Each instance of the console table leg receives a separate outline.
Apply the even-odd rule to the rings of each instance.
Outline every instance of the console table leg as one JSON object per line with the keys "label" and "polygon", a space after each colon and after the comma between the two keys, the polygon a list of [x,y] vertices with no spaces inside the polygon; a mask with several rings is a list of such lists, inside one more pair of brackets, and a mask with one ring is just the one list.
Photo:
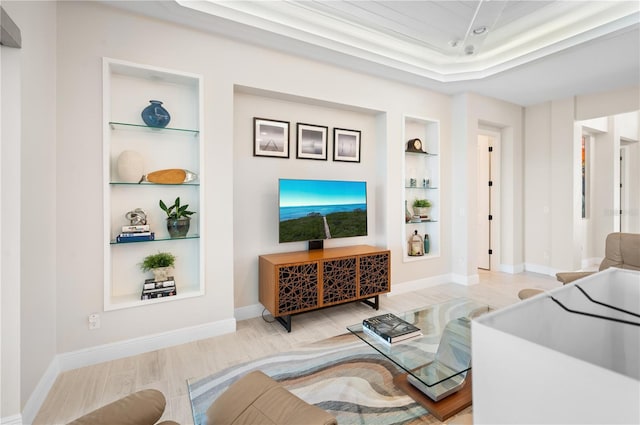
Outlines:
{"label": "console table leg", "polygon": [[276,320],[283,325],[286,330],[290,333],[291,331],[291,315],[286,315],[288,316],[281,316],[275,317]]}
{"label": "console table leg", "polygon": [[364,303],[370,306],[376,310],[379,310],[379,295],[375,295],[372,302],[370,299],[366,299],[360,300]]}

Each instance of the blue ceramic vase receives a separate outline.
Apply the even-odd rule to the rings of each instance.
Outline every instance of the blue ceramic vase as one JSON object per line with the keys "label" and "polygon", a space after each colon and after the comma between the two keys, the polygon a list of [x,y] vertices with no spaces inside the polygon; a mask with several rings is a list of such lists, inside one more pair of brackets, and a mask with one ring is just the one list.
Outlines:
{"label": "blue ceramic vase", "polygon": [[171,118],[169,112],[162,106],[162,102],[157,100],[150,100],[150,105],[143,109],[141,115],[144,122],[147,126],[154,127],[162,128],[167,126]]}

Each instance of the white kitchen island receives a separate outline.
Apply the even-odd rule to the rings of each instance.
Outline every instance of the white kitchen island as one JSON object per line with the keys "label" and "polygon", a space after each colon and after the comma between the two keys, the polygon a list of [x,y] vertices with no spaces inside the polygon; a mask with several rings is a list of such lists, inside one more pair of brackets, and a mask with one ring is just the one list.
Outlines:
{"label": "white kitchen island", "polygon": [[[640,316],[640,272],[611,268],[601,272],[478,318],[472,324],[473,400],[474,424],[560,423],[567,424],[640,423]],[[602,305],[598,301],[622,310]],[[571,312],[557,304],[562,303]]]}

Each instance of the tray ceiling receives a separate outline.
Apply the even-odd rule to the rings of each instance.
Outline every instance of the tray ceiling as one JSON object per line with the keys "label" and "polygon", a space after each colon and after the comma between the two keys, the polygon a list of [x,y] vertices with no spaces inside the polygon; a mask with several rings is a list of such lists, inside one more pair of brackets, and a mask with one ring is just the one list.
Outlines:
{"label": "tray ceiling", "polygon": [[[136,9],[141,13],[153,15],[234,38],[363,71],[450,93],[471,90],[501,98],[521,104],[539,101],[534,93],[520,92],[520,97],[496,88],[495,77],[519,80],[537,79],[544,90],[540,77],[547,74],[570,95],[580,94],[588,90],[608,90],[617,84],[638,84],[640,79],[640,1],[501,1],[497,0],[445,1],[306,0],[300,1],[176,0],[160,2],[159,8],[148,8],[150,2],[107,2],[119,7]],[[569,75],[584,70],[585,65],[592,68],[586,71],[589,81]],[[584,87],[590,80],[591,88]]]}
{"label": "tray ceiling", "polygon": [[203,12],[276,33],[344,53],[357,55],[392,66],[399,64],[439,81],[453,81],[485,77],[510,68],[615,32],[638,23],[639,2],[635,1],[477,1],[325,1],[310,0],[300,1],[201,1],[177,0],[178,4]]}

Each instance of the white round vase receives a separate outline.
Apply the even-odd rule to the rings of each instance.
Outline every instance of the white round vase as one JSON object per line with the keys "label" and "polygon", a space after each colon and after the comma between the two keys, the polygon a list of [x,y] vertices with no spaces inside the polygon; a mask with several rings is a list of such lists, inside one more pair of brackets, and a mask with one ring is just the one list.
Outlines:
{"label": "white round vase", "polygon": [[117,170],[120,181],[125,182],[130,182],[135,183],[139,182],[144,173],[144,161],[142,156],[139,152],[131,150],[124,150],[119,156],[117,160]]}

